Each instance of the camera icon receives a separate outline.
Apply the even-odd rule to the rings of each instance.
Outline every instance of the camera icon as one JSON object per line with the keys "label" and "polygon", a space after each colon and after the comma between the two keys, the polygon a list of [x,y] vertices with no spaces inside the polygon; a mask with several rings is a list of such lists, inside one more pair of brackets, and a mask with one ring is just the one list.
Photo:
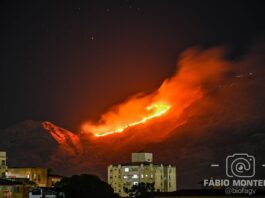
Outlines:
{"label": "camera icon", "polygon": [[246,153],[235,153],[235,154],[227,156],[226,161],[226,173],[227,177],[249,178],[253,177],[255,174],[255,157]]}

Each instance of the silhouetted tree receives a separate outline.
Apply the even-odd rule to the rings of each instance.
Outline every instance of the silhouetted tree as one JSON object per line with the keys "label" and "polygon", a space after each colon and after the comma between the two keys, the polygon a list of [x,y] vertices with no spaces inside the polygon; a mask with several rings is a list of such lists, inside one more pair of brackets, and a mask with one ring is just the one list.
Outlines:
{"label": "silhouetted tree", "polygon": [[110,185],[109,185],[105,182],[101,181],[97,176],[91,175],[83,174],[81,175],[75,175],[69,178],[63,178],[59,183],[58,181],[55,185],[56,188],[60,188],[64,193],[65,191],[66,198],[97,198],[95,197],[104,198],[116,198],[120,197],[116,194],[114,192]]}
{"label": "silhouetted tree", "polygon": [[136,185],[133,185],[131,189],[125,188],[125,192],[129,194],[130,197],[139,198],[153,198],[154,187],[154,183],[140,183]]}

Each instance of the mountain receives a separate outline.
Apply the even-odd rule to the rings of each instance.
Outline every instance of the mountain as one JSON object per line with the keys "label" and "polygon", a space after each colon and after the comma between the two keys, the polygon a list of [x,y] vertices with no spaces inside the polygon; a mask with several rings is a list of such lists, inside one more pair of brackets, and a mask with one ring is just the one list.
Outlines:
{"label": "mountain", "polygon": [[[16,124],[4,130],[0,134],[0,150],[6,151],[8,156],[8,160],[7,162],[10,167],[14,166],[25,167],[33,167],[37,166],[42,167],[48,167],[53,169],[59,173],[64,174],[70,173],[75,169],[70,168],[72,163],[65,163],[75,154],[78,142],[78,138],[75,134],[71,132],[46,121],[39,121],[27,120]],[[69,166],[69,169],[65,168]]]}
{"label": "mountain", "polygon": [[[189,123],[181,126],[173,131],[171,135],[159,142],[139,140],[139,137],[130,134],[130,132],[117,136],[97,138],[81,134],[74,133],[55,125],[50,122],[30,121],[24,121],[8,128],[0,134],[0,150],[8,151],[8,166],[35,166],[48,167],[52,168],[55,173],[66,175],[85,173],[92,173],[101,176],[101,178],[106,179],[106,168],[110,164],[124,163],[130,161],[130,153],[134,151],[144,150],[149,151],[154,153],[154,159],[155,163],[172,164],[177,166],[178,188],[191,188],[198,187],[198,183],[203,179],[214,177],[225,178],[225,160],[227,156],[238,152],[251,154],[255,156],[257,161],[257,177],[265,176],[265,171],[261,168],[261,164],[265,162],[264,152],[265,136],[263,125],[261,121],[252,122],[239,126],[241,122],[220,123],[216,121],[210,124],[204,118],[210,119],[204,115],[190,119]],[[218,169],[210,168],[210,163],[219,163],[222,167]],[[218,119],[218,114],[213,114],[211,118],[213,120]]]}
{"label": "mountain", "polygon": [[59,146],[58,144],[48,131],[44,129],[40,121],[27,120],[16,124],[4,130],[0,134],[0,150],[7,151],[8,159],[8,166],[47,166],[52,156]]}
{"label": "mountain", "polygon": [[[222,179],[226,178],[225,167],[226,157],[235,153],[246,153],[255,157],[256,161],[256,178],[265,178],[265,169],[260,165],[265,164],[265,124],[265,111],[264,107],[265,95],[265,85],[264,80],[265,72],[263,64],[254,62],[245,63],[245,69],[240,71],[240,75],[235,75],[231,77],[224,83],[211,88],[203,98],[192,105],[183,112],[186,122],[180,125],[176,125],[180,118],[173,118],[169,121],[159,120],[154,120],[145,124],[129,128],[122,133],[98,137],[83,132],[72,132],[47,121],[25,121],[14,125],[0,132],[0,150],[8,151],[8,166],[39,166],[50,167],[57,173],[67,175],[86,173],[92,173],[106,179],[107,165],[112,164],[118,164],[130,161],[130,153],[141,150],[149,151],[154,153],[154,163],[175,164],[177,168],[178,188],[196,188],[201,180],[212,177]],[[220,163],[220,168],[210,168],[211,163]],[[170,132],[165,134],[164,130]]]}

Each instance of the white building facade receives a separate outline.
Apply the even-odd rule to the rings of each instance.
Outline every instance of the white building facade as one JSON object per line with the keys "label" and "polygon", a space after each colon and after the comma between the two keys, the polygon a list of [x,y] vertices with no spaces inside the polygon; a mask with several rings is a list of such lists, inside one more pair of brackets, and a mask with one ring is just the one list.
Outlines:
{"label": "white building facade", "polygon": [[5,177],[6,171],[7,171],[7,167],[6,163],[7,159],[6,152],[0,151],[0,177]]}
{"label": "white building facade", "polygon": [[176,191],[176,167],[169,165],[157,164],[153,164],[153,157],[152,153],[139,152],[141,153],[132,153],[132,162],[128,164],[118,165],[112,165],[108,166],[108,182],[114,190],[114,192],[119,194],[120,196],[124,197],[128,196],[126,192],[125,194],[124,187],[129,189],[134,185],[141,183],[154,183],[155,191],[165,192],[169,192]]}

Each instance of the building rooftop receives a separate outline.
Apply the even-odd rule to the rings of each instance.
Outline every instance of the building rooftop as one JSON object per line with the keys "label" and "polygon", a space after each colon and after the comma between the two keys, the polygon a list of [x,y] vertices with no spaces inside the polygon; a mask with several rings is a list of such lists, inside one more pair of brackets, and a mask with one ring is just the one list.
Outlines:
{"label": "building rooftop", "polygon": [[150,164],[157,166],[159,166],[164,165],[162,166],[167,166],[171,165],[172,167],[176,167],[174,165],[168,164],[160,164],[148,162],[132,162],[128,163],[116,164],[112,164],[110,165],[117,166],[119,165],[124,166],[140,166],[141,164],[146,165],[152,165]]}
{"label": "building rooftop", "polygon": [[144,151],[137,151],[139,152],[135,152],[131,153],[131,162],[124,163],[120,164],[111,164],[111,165],[116,166],[120,165],[123,166],[138,166],[142,165],[149,166],[147,165],[159,166],[163,165],[164,166],[170,166],[175,167],[174,165],[158,163],[153,163],[153,153]]}

